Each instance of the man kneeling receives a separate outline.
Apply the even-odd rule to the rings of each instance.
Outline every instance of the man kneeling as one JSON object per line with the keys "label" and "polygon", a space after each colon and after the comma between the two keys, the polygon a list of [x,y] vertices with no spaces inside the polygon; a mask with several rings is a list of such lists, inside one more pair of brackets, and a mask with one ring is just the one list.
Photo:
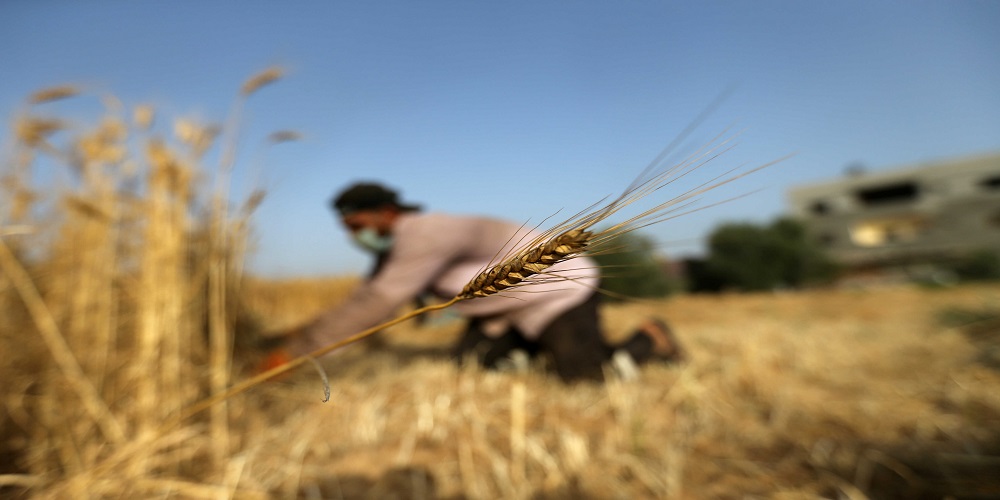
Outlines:
{"label": "man kneeling", "polygon": [[[330,204],[357,244],[374,255],[376,261],[373,273],[344,303],[323,314],[288,338],[284,346],[272,353],[267,364],[271,366],[345,338],[387,320],[394,311],[428,291],[447,300],[458,294],[471,279],[525,242],[533,240],[538,233],[509,222],[483,217],[422,212],[418,206],[401,203],[396,192],[375,183],[358,183],[338,194]],[[584,379],[602,380],[604,364],[619,350],[628,354],[637,364],[653,360],[678,361],[684,354],[666,324],[656,320],[647,321],[634,335],[618,346],[608,345],[601,332],[598,311],[599,272],[593,259],[578,257],[551,266],[543,276],[494,295],[457,302],[452,308],[469,320],[467,328],[452,352],[457,361],[472,356],[487,367],[494,367],[516,349],[549,357],[560,377],[566,382]]]}

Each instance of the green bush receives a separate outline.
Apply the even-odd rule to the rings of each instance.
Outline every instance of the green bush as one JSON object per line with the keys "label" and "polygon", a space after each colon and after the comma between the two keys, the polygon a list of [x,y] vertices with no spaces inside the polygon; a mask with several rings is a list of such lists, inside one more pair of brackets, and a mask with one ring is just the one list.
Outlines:
{"label": "green bush", "polygon": [[657,257],[653,240],[643,235],[634,232],[620,235],[605,243],[590,250],[590,256],[597,261],[601,270],[601,288],[609,292],[608,299],[614,301],[623,297],[644,298],[665,297],[675,288],[665,269],[664,261]]}
{"label": "green bush", "polygon": [[962,281],[987,281],[1000,280],[1000,255],[996,251],[988,250],[980,250],[969,254],[960,259],[951,266],[951,271],[954,272],[957,278]]}
{"label": "green bush", "polygon": [[717,228],[711,235],[709,241],[709,255],[703,263],[692,263],[690,277],[692,290],[699,291],[728,289],[751,290],[764,290],[782,288],[795,288],[828,282],[836,276],[836,267],[820,248],[807,238],[805,229],[801,223],[791,219],[781,218],[766,226],[747,223],[728,223]]}

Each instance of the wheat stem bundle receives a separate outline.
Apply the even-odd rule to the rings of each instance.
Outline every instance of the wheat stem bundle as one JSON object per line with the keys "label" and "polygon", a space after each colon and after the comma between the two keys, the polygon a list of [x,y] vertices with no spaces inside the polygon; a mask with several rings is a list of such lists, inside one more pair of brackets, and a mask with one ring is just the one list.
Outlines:
{"label": "wheat stem bundle", "polygon": [[39,333],[68,382],[75,388],[75,392],[80,398],[83,406],[108,440],[114,443],[122,443],[125,439],[125,434],[120,423],[116,419],[94,386],[85,375],[78,360],[62,335],[56,322],[27,272],[4,241],[0,237],[0,268],[9,279],[22,298],[38,328]]}
{"label": "wheat stem bundle", "polygon": [[[125,478],[132,488],[150,474],[183,475],[186,461],[196,454],[209,460],[205,475],[224,470],[233,446],[227,406],[216,404],[206,421],[211,437],[197,444],[178,445],[161,424],[203,395],[221,392],[228,388],[238,280],[245,251],[246,224],[228,211],[230,172],[234,166],[240,111],[251,94],[280,78],[281,69],[269,69],[245,82],[225,130],[176,119],[173,139],[150,129],[155,113],[150,106],[135,107],[132,127],[123,116],[124,105],[112,96],[101,96],[107,116],[92,127],[67,120],[47,117],[36,107],[81,94],[73,85],[40,90],[27,98],[27,110],[15,122],[9,146],[5,141],[0,155],[12,157],[0,166],[0,304],[16,306],[17,318],[9,317],[2,334],[5,348],[17,336],[36,332],[55,369],[50,372],[47,364],[32,365],[28,383],[40,395],[21,405],[33,413],[31,449],[49,448],[24,460],[38,483],[78,498],[112,476]],[[32,188],[34,162],[39,152],[70,168],[69,192],[49,204],[42,191]],[[200,160],[222,131],[229,139],[216,175],[215,196],[206,200],[197,189]],[[245,220],[263,196],[255,192],[238,216]],[[0,484],[26,483],[6,475]],[[38,234],[30,243],[12,236]],[[211,203],[204,218],[198,216],[205,202]],[[20,363],[35,353],[11,356]],[[279,140],[295,139],[289,131],[278,136]],[[49,216],[54,224],[35,222]],[[200,423],[188,427],[203,432]]]}

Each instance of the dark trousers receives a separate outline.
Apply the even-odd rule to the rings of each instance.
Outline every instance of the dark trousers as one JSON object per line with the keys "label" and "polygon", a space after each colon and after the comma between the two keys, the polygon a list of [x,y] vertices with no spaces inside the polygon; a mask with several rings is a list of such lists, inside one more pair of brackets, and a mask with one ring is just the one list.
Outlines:
{"label": "dark trousers", "polygon": [[617,346],[608,345],[601,333],[598,308],[600,295],[594,293],[587,301],[565,312],[545,328],[537,340],[530,340],[514,327],[498,338],[487,337],[481,328],[484,320],[476,318],[471,319],[462,337],[454,349],[453,354],[460,362],[469,354],[474,354],[479,363],[488,368],[493,368],[513,351],[519,349],[523,350],[533,357],[537,355],[548,356],[559,376],[566,382],[581,380],[603,380],[603,364],[608,361],[616,350],[623,349],[639,364],[653,357],[653,342],[647,335],[637,332],[630,338]]}

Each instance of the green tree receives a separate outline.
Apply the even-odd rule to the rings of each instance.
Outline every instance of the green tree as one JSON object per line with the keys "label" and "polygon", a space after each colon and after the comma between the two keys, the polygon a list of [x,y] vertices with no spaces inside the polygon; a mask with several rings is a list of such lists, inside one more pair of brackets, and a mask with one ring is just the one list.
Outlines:
{"label": "green tree", "polygon": [[970,253],[962,257],[952,264],[951,269],[960,280],[965,281],[992,281],[1000,279],[1000,255],[995,251],[987,249],[982,249]]}
{"label": "green tree", "polygon": [[701,278],[713,283],[712,288],[734,288],[744,290],[763,290],[787,287],[799,287],[831,281],[836,273],[836,267],[817,245],[808,238],[802,224],[792,219],[781,218],[766,226],[747,223],[730,223],[720,226],[711,234],[709,242],[709,255],[701,271],[706,275]]}
{"label": "green tree", "polygon": [[620,235],[598,247],[590,249],[590,256],[598,262],[601,272],[601,288],[610,292],[609,300],[617,300],[619,296],[643,298],[665,297],[675,288],[664,268],[664,262],[656,254],[654,241],[646,236],[633,232]]}

